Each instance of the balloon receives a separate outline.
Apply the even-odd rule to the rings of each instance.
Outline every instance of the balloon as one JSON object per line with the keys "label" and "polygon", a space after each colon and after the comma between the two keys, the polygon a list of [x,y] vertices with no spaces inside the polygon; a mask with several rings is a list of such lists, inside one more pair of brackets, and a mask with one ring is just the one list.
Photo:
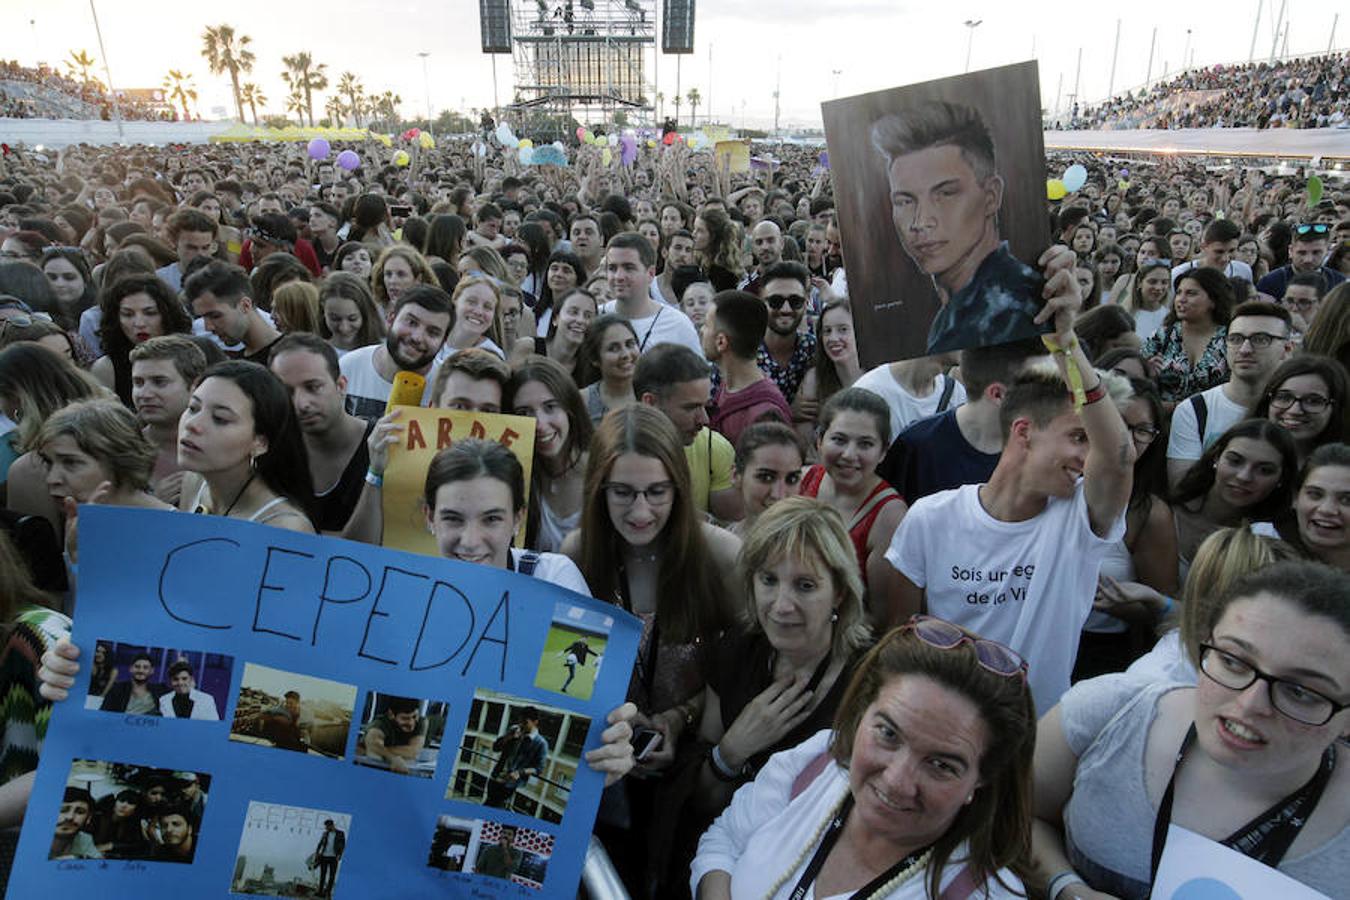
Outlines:
{"label": "balloon", "polygon": [[1053,201],[1062,199],[1067,193],[1066,187],[1062,181],[1058,179],[1049,179],[1046,184],[1046,191],[1048,199]]}
{"label": "balloon", "polygon": [[518,146],[522,149],[528,149],[533,148],[534,144],[533,144],[532,140],[527,138],[528,139],[521,139]]}
{"label": "balloon", "polygon": [[1307,185],[1308,205],[1311,206],[1316,205],[1321,199],[1323,195],[1323,183],[1319,176],[1314,175],[1308,179]]}
{"label": "balloon", "polygon": [[433,137],[430,133],[422,133],[418,139],[419,146],[423,149],[433,149],[435,146],[435,141]]}
{"label": "balloon", "polygon": [[501,144],[508,147],[514,147],[518,145],[518,140],[512,131],[509,125],[505,123],[501,123],[496,130],[495,135]]}
{"label": "balloon", "polygon": [[610,147],[604,147],[601,156],[601,161],[603,166],[608,166],[611,164],[613,156]]}
{"label": "balloon", "polygon": [[648,149],[654,148],[658,145],[655,139],[648,139],[647,143]]}
{"label": "balloon", "polygon": [[398,150],[393,157],[393,162],[395,166],[401,167],[405,167],[410,164],[411,158],[408,152],[404,150]]}
{"label": "balloon", "polygon": [[822,169],[828,170],[830,166],[828,151],[823,151],[819,154],[818,161]]}
{"label": "balloon", "polygon": [[311,159],[318,160],[322,160],[327,159],[331,152],[331,147],[328,141],[322,138],[313,138],[308,145],[308,155]]}
{"label": "balloon", "polygon": [[1131,183],[1125,179],[1121,179],[1118,183],[1118,188],[1122,191],[1127,191]]}
{"label": "balloon", "polygon": [[622,144],[620,155],[621,163],[627,167],[631,167],[634,163],[638,155],[638,151],[635,140],[630,141],[627,138]]}
{"label": "balloon", "polygon": [[607,137],[607,142],[610,147],[613,147],[617,145],[619,141],[619,135],[611,133]]}
{"label": "balloon", "polygon": [[344,150],[338,156],[336,161],[339,167],[347,171],[352,171],[360,166],[360,159],[357,153],[351,150]]}
{"label": "balloon", "polygon": [[551,146],[555,147],[559,152],[564,152],[564,143],[560,140],[555,140]]}
{"label": "balloon", "polygon": [[1323,157],[1320,155],[1316,155],[1311,158],[1310,162],[1310,166],[1315,169],[1321,169],[1323,162]]}
{"label": "balloon", "polygon": [[575,133],[577,138],[579,142],[585,143],[585,139],[586,129],[582,126],[578,126]]}
{"label": "balloon", "polygon": [[586,144],[593,144],[595,141],[595,135],[589,130],[585,130],[582,137],[582,141]]}
{"label": "balloon", "polygon": [[667,132],[662,139],[663,143],[668,146],[673,145],[673,144],[679,136],[676,132]]}
{"label": "balloon", "polygon": [[475,155],[479,157],[485,157],[488,149],[486,144],[476,140],[472,148]]}
{"label": "balloon", "polygon": [[405,137],[409,140],[414,140],[418,138],[420,134],[420,129],[414,127],[405,132]]}
{"label": "balloon", "polygon": [[553,165],[566,168],[567,164],[566,155],[562,148],[552,145],[529,149],[530,159],[527,163],[538,166],[545,165]]}
{"label": "balloon", "polygon": [[1087,171],[1083,165],[1075,163],[1066,169],[1061,179],[1063,183],[1065,190],[1070,193],[1076,192],[1084,186],[1087,179]]}
{"label": "balloon", "polygon": [[522,165],[530,165],[533,159],[535,151],[532,145],[530,146],[521,146],[519,150],[519,159]]}

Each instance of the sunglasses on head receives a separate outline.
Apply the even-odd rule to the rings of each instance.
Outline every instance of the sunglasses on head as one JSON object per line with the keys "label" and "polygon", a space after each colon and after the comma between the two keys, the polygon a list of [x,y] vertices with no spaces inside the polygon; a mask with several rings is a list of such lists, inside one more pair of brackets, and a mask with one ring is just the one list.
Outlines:
{"label": "sunglasses on head", "polygon": [[1331,227],[1326,224],[1322,223],[1299,224],[1295,228],[1296,235],[1303,236],[1308,234],[1321,235],[1325,235],[1329,233]]}
{"label": "sunglasses on head", "polygon": [[959,627],[944,620],[925,615],[914,615],[906,625],[901,626],[901,631],[912,631],[921,641],[937,649],[950,650],[967,643],[973,646],[979,664],[987,670],[1005,677],[1021,676],[1025,681],[1028,665],[1019,654],[1001,643],[969,635]]}
{"label": "sunglasses on head", "polygon": [[774,310],[781,309],[785,302],[794,311],[802,309],[806,301],[806,297],[795,295],[786,295],[777,294],[766,296],[763,298],[768,307]]}

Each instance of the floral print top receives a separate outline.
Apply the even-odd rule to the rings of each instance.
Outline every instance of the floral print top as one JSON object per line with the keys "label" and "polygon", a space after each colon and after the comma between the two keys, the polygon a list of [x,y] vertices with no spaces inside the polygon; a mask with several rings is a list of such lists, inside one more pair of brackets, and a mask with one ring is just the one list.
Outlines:
{"label": "floral print top", "polygon": [[1226,357],[1227,326],[1218,326],[1197,362],[1193,365],[1187,356],[1182,337],[1181,323],[1174,323],[1161,329],[1144,342],[1141,353],[1147,359],[1159,358],[1161,363],[1155,379],[1161,399],[1166,402],[1177,403],[1192,395],[1224,383],[1228,380],[1229,372]]}

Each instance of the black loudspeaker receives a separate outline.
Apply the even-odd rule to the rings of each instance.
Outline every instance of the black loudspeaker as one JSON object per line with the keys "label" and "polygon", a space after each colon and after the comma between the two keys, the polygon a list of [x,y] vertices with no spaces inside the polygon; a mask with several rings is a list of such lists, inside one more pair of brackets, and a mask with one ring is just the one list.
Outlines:
{"label": "black loudspeaker", "polygon": [[695,5],[694,0],[664,0],[662,19],[662,52],[669,54],[692,54],[694,50],[694,27]]}
{"label": "black loudspeaker", "polygon": [[509,0],[479,0],[481,32],[482,53],[511,53],[511,43]]}

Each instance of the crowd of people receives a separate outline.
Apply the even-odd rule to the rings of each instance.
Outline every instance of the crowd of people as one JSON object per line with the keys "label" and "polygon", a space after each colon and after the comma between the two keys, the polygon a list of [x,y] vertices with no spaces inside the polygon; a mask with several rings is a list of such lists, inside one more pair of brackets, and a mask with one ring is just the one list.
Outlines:
{"label": "crowd of people", "polygon": [[[1051,208],[1056,243],[1043,255],[1045,339],[862,367],[856,346],[841,239],[830,184],[813,150],[782,147],[778,168],[734,175],[679,143],[642,151],[632,167],[580,146],[566,170],[520,166],[514,153],[446,142],[402,168],[374,144],[351,173],[289,146],[73,148],[52,158],[15,154],[0,173],[0,412],[6,414],[3,533],[30,564],[0,554],[15,633],[3,670],[29,698],[16,717],[63,698],[82,664],[47,596],[69,597],[78,578],[78,503],[182,510],[379,543],[384,469],[405,425],[388,398],[414,374],[423,406],[530,416],[536,423],[530,491],[515,453],[491,441],[460,440],[435,456],[424,482],[425,517],[441,556],[523,572],[624,607],[645,625],[629,695],[591,759],[614,783],[596,826],[633,897],[965,896],[1145,897],[1157,868],[1156,823],[1184,825],[1330,896],[1342,891],[1350,860],[1350,767],[1336,765],[1336,743],[1350,732],[1350,374],[1350,200],[1338,182],[1310,204],[1304,178],[1168,161],[1086,159],[1088,185]],[[33,758],[3,758],[0,811],[16,820]],[[636,762],[627,739],[634,726],[661,735]]]}
{"label": "crowd of people", "polygon": [[1223,64],[1190,70],[1137,91],[1130,91],[1093,106],[1074,104],[1067,122],[1055,124],[1073,130],[1117,129],[1232,128],[1318,128],[1342,126],[1350,115],[1350,54],[1342,53],[1240,65]]}
{"label": "crowd of people", "polygon": [[[14,60],[0,60],[0,118],[114,119],[113,97],[100,83],[93,79],[81,80],[62,74],[44,64],[35,67],[25,66]],[[148,103],[122,96],[117,105],[117,114],[127,120],[176,121],[179,115],[170,105]],[[29,84],[61,94],[59,105],[43,95],[19,91],[18,84]],[[3,82],[13,82],[6,91]]]}

